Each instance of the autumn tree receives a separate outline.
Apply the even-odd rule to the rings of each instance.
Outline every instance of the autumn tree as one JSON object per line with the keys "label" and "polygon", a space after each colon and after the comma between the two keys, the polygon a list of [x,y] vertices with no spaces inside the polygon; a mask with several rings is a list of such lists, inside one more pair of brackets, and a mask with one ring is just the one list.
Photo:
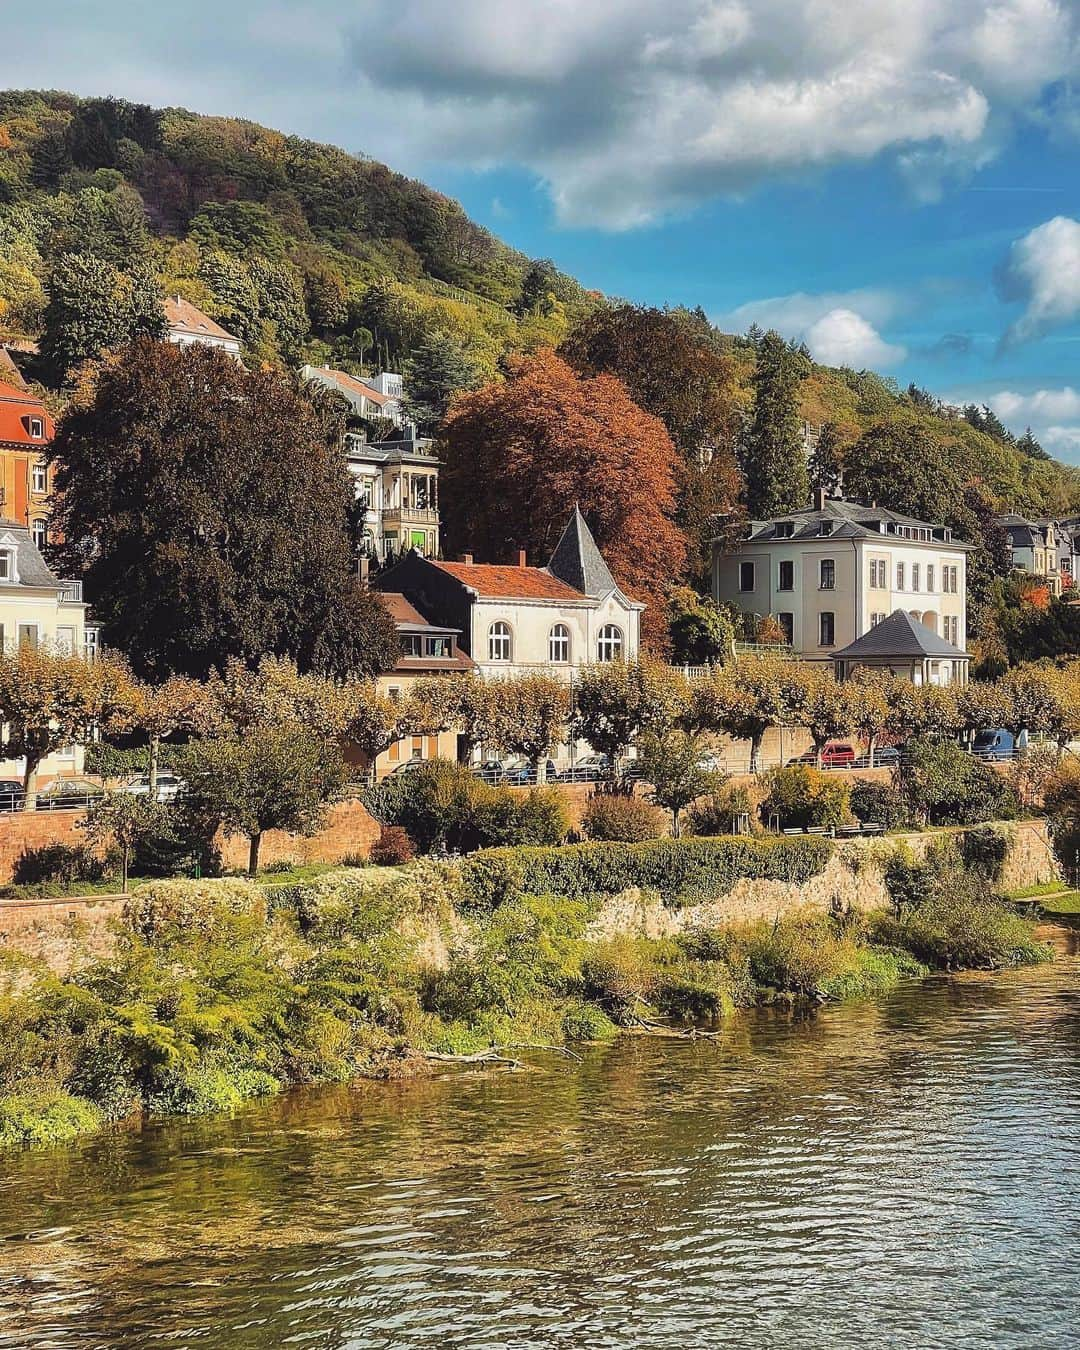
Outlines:
{"label": "autumn tree", "polygon": [[816,766],[820,768],[822,752],[829,740],[848,735],[852,730],[855,711],[854,700],[848,695],[848,686],[836,680],[830,670],[812,666],[802,666],[797,669],[791,684],[793,690],[792,713],[799,723],[805,726],[811,737],[814,749]]}
{"label": "autumn tree", "polygon": [[849,703],[852,729],[867,743],[868,767],[874,769],[877,743],[889,730],[891,709],[888,694],[894,677],[879,670],[862,668],[856,670],[846,683],[847,697]]}
{"label": "autumn tree", "polygon": [[793,716],[792,663],[782,658],[762,655],[740,658],[737,664],[715,670],[708,677],[693,681],[691,688],[691,706],[687,722],[693,729],[726,734],[736,740],[744,740],[750,743],[749,769],[752,773],[758,771],[761,745],[766,733],[772,728],[791,723]]}
{"label": "autumn tree", "polygon": [[544,781],[547,758],[564,737],[570,713],[570,690],[566,682],[554,676],[538,673],[492,682],[495,703],[496,739],[505,750],[525,757],[535,769],[538,783]]}
{"label": "autumn tree", "polygon": [[353,577],[346,516],[353,494],[341,447],[337,405],[276,368],[246,369],[224,353],[203,346],[179,347],[142,339],[104,366],[94,387],[64,416],[52,448],[57,495],[52,526],[67,541],[58,552],[65,574],[82,577],[109,646],[125,651],[139,675],[159,682],[174,672],[202,678],[234,656],[251,665],[267,653],[291,658],[302,668],[343,675],[388,669],[398,654],[396,630],[380,600]]}
{"label": "autumn tree", "polygon": [[146,736],[148,744],[147,768],[149,800],[156,800],[161,741],[179,733],[192,733],[208,729],[213,719],[213,708],[210,691],[204,682],[176,675],[157,685],[141,683],[137,685],[125,726]]}
{"label": "autumn tree", "polygon": [[676,451],[662,423],[633,404],[623,384],[612,376],[580,377],[549,349],[530,357],[510,360],[506,382],[488,385],[456,400],[443,426],[447,448],[441,477],[448,548],[469,548],[481,559],[503,560],[524,546],[538,560],[549,557],[575,504],[579,505],[619,585],[649,606],[642,627],[651,641],[664,641],[663,597],[666,587],[683,575],[687,557],[686,540],[674,523]]}
{"label": "autumn tree", "polygon": [[754,396],[753,412],[742,449],[742,460],[746,483],[748,513],[755,519],[767,519],[805,506],[809,496],[809,484],[805,454],[802,445],[798,401],[799,383],[805,371],[805,359],[791,348],[776,332],[769,331],[758,346],[756,366],[752,381]]}
{"label": "autumn tree", "polygon": [[497,696],[493,683],[470,674],[463,673],[415,681],[410,697],[409,714],[414,730],[432,733],[451,731],[457,734],[461,759],[467,762],[478,745],[498,743],[499,727]]}
{"label": "autumn tree", "polygon": [[91,845],[104,846],[113,843],[121,855],[121,892],[127,894],[131,856],[143,842],[167,832],[171,822],[167,809],[156,801],[152,791],[144,797],[130,792],[107,793],[90,804],[84,818],[79,824]]}
{"label": "autumn tree", "polygon": [[612,662],[590,666],[583,671],[576,686],[573,734],[587,741],[595,751],[608,757],[614,773],[618,776],[622,758],[638,736],[647,731],[662,733],[681,724],[690,705],[690,686],[680,673],[658,662],[646,659],[635,663]]}

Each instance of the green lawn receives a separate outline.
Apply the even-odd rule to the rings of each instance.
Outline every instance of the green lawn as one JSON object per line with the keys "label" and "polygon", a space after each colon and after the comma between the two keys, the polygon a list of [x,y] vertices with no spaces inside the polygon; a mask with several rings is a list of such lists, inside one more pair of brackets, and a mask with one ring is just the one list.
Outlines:
{"label": "green lawn", "polygon": [[[122,887],[119,875],[95,881],[76,880],[67,885],[60,881],[19,884],[12,883],[0,886],[0,901],[70,898],[119,894]],[[312,863],[281,870],[260,871],[256,879],[262,886],[280,886],[313,879],[337,868],[341,864]],[[142,884],[163,878],[132,876],[129,880],[129,891]],[[234,871],[226,874],[246,878],[246,872]],[[190,879],[190,873],[183,873],[180,879]]]}
{"label": "green lawn", "polygon": [[1048,898],[1042,906],[1043,913],[1047,916],[1067,916],[1080,915],[1080,891],[1066,891]]}
{"label": "green lawn", "polygon": [[1011,891],[1005,894],[1005,898],[1009,900],[1018,900],[1032,898],[1047,895],[1056,895],[1067,889],[1061,881],[1053,881]]}

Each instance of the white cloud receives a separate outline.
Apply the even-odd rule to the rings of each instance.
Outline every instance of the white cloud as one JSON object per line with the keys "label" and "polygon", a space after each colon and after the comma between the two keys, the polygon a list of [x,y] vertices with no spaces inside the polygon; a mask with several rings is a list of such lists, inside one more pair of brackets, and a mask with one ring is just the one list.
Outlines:
{"label": "white cloud", "polygon": [[742,194],[764,180],[885,156],[901,166],[925,196],[988,159],[1019,117],[1052,116],[1046,95],[1078,73],[1075,0],[795,0],[456,0],[300,0],[247,0],[242,6],[190,0],[179,28],[167,9],[132,0],[87,7],[81,0],[41,0],[4,28],[7,64],[27,86],[72,88],[238,113],[346,143],[415,171],[431,160],[480,167],[509,163],[530,170],[546,183],[564,223],[626,227],[688,209],[718,194]]}
{"label": "white cloud", "polygon": [[1029,426],[1037,439],[1049,453],[1073,462],[1080,462],[1080,391],[1070,386],[1057,388],[1041,388],[1027,392],[1005,389],[956,398],[957,403],[987,404],[1014,434],[1022,434]]}
{"label": "white cloud", "polygon": [[863,316],[848,308],[835,308],[824,315],[808,328],[805,335],[807,344],[814,358],[827,365],[860,368],[889,366],[903,359],[906,354],[904,347],[887,343]]}
{"label": "white cloud", "polygon": [[803,339],[810,327],[832,311],[838,309],[853,309],[874,325],[886,323],[905,307],[903,299],[894,292],[884,288],[859,288],[853,290],[815,293],[797,292],[748,302],[715,318],[717,325],[726,331],[741,333],[754,323],[765,329],[775,329],[788,338]]}
{"label": "white cloud", "polygon": [[1058,216],[1034,229],[1013,244],[999,280],[1004,299],[1025,301],[1025,311],[1007,330],[1002,343],[1007,346],[1031,340],[1080,314],[1080,222],[1064,216]]}

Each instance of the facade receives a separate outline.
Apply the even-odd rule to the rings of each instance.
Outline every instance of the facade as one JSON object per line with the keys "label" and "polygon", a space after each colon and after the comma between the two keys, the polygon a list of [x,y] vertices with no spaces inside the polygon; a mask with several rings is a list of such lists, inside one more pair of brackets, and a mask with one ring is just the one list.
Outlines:
{"label": "facade", "polygon": [[855,641],[833,655],[836,679],[847,679],[858,669],[882,670],[910,680],[917,685],[930,684],[943,685],[967,683],[970,661],[969,653],[961,651],[902,609],[898,609]]}
{"label": "facade", "polygon": [[367,556],[388,562],[412,549],[426,557],[437,557],[441,548],[439,505],[439,463],[431,439],[417,438],[369,443],[361,433],[347,432],[345,439],[346,464],[355,482],[361,550]]}
{"label": "facade", "polygon": [[45,457],[54,433],[53,420],[41,401],[25,390],[8,383],[0,383],[0,516],[30,531],[40,549],[47,543],[47,519],[52,476]]}
{"label": "facade", "polygon": [[[0,519],[0,642],[7,651],[22,643],[93,657],[97,651],[97,629],[87,621],[80,583],[61,581],[47,566],[29,530],[14,521]],[[82,772],[82,747],[71,747],[68,751],[48,758],[42,763],[41,772],[45,777]],[[8,760],[0,763],[0,778],[20,778],[23,769],[19,763]]]}
{"label": "facade", "polygon": [[367,419],[385,419],[399,427],[403,425],[402,399],[403,383],[401,374],[385,372],[363,379],[325,365],[321,367],[306,365],[300,370],[303,377],[343,396],[348,402],[354,416]]}
{"label": "facade", "polygon": [[[382,592],[382,598],[395,622],[401,643],[401,655],[392,670],[383,673],[377,680],[380,691],[396,701],[404,697],[417,680],[437,676],[473,672],[476,664],[459,647],[460,634],[456,629],[429,622],[400,592]],[[453,731],[444,731],[434,735],[409,735],[397,741],[375,759],[375,776],[380,779],[406,762],[437,758],[456,759],[458,750],[457,737]]]}
{"label": "facade", "polygon": [[625,596],[615,583],[580,512],[576,509],[546,567],[530,567],[522,551],[516,565],[476,564],[468,554],[459,562],[437,562],[411,551],[374,581],[375,590],[400,593],[429,621],[460,632],[460,646],[486,678],[543,671],[571,680],[582,666],[603,660],[635,660],[639,652],[641,605]]}
{"label": "facade", "polygon": [[997,519],[1008,537],[1011,551],[1013,569],[1044,581],[1054,595],[1060,595],[1065,587],[1073,585],[1080,572],[1080,539],[1075,521],[1031,520],[1016,514],[1007,514]]}
{"label": "facade", "polygon": [[204,345],[219,348],[240,359],[241,341],[189,301],[177,295],[165,298],[164,305],[165,315],[168,328],[167,340],[177,346]]}
{"label": "facade", "polygon": [[966,558],[969,546],[952,538],[950,529],[881,508],[818,494],[812,507],[771,520],[750,522],[745,536],[733,550],[719,538],[713,542],[713,594],[718,603],[731,603],[748,616],[774,616],[784,629],[795,652],[806,660],[831,661],[837,652],[856,641],[897,610],[903,610],[962,655],[966,644]]}

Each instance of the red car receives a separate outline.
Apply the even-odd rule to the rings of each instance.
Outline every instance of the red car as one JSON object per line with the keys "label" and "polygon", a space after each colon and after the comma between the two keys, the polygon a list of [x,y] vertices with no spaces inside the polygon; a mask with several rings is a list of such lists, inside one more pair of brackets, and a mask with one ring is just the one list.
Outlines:
{"label": "red car", "polygon": [[[855,747],[849,742],[832,740],[826,743],[821,752],[820,763],[822,767],[837,768],[843,768],[852,767],[858,757]],[[813,765],[818,762],[815,752],[812,748],[800,756],[797,762]]]}

